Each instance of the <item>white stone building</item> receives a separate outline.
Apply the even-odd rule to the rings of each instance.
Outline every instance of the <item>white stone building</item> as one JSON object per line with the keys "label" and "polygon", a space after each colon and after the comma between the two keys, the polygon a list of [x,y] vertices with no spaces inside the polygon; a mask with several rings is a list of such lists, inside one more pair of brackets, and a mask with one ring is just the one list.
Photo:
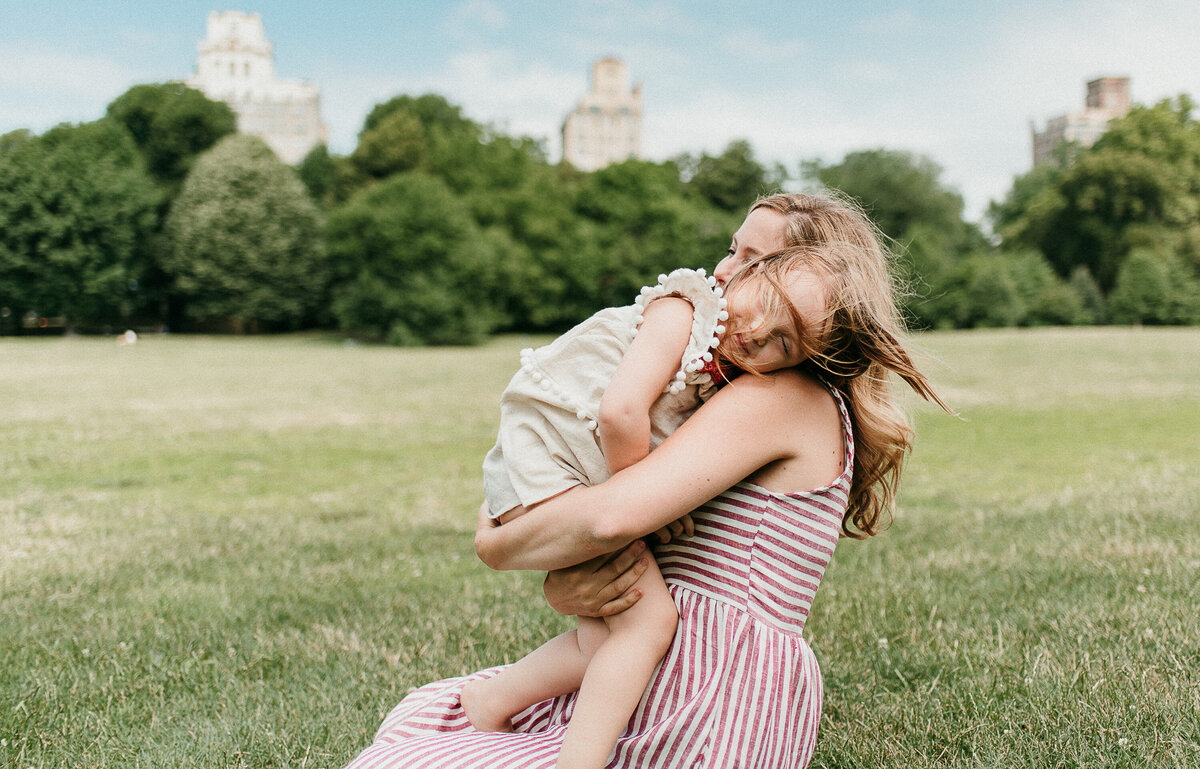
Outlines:
{"label": "white stone building", "polygon": [[285,163],[297,164],[318,144],[327,142],[328,131],[321,119],[319,90],[315,84],[294,79],[280,79],[275,77],[272,45],[266,37],[260,14],[234,11],[214,12],[207,17],[207,36],[199,43],[196,73],[185,84],[205,93],[209,98],[227,103],[236,113],[239,132],[260,136]]}
{"label": "white stone building", "polygon": [[1031,125],[1033,144],[1033,162],[1035,166],[1054,161],[1054,150],[1063,141],[1075,142],[1084,147],[1090,147],[1106,130],[1110,120],[1122,116],[1128,112],[1130,107],[1129,87],[1130,79],[1126,77],[1101,77],[1088,82],[1084,111],[1072,113],[1049,119],[1044,130],[1040,131]]}
{"label": "white stone building", "polygon": [[622,160],[641,157],[641,136],[643,96],[641,83],[631,88],[628,67],[621,61],[610,57],[597,61],[593,66],[591,89],[566,118],[563,125],[563,159],[581,170],[591,171]]}

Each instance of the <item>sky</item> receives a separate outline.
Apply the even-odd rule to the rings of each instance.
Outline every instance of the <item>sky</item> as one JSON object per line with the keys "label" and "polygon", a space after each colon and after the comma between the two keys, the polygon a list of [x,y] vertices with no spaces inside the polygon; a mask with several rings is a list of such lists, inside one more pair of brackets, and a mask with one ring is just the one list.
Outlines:
{"label": "sky", "polygon": [[643,156],[656,162],[684,153],[720,153],[732,140],[747,139],[762,163],[780,163],[794,174],[803,160],[837,163],[850,151],[886,148],[927,156],[944,169],[940,181],[964,195],[966,218],[980,222],[990,200],[1000,200],[1031,164],[1030,124],[1082,108],[1087,80],[1102,76],[1130,76],[1133,102],[1149,105],[1185,92],[1200,98],[1200,2],[1193,0],[1010,0],[1004,3],[970,0],[647,0],[387,0],[326,2],[275,0],[217,5],[189,0],[0,0],[0,134],[22,127],[40,133],[60,123],[99,119],[108,103],[134,85],[190,77],[210,10],[237,10],[261,13],[280,77],[314,81],[319,87],[332,153],[349,154],[370,108],[398,94],[440,93],[471,117],[510,133],[542,138],[552,161],[561,157],[561,121],[588,88],[592,62],[607,56],[623,59],[644,91]]}

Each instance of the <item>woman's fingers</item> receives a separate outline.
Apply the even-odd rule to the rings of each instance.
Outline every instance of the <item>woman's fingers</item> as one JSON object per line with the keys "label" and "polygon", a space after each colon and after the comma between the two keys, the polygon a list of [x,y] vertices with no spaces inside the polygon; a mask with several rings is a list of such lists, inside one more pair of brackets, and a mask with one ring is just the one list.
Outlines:
{"label": "woman's fingers", "polygon": [[[638,540],[625,548],[606,566],[601,571],[606,582],[596,593],[596,598],[605,606],[619,600],[636,582],[649,566],[646,560],[644,543]],[[607,616],[623,609],[616,609],[600,616]]]}
{"label": "woman's fingers", "polygon": [[596,616],[599,617],[605,617],[617,614],[633,606],[642,596],[641,592],[637,590],[631,590],[621,594],[618,598],[607,603],[600,607]]}

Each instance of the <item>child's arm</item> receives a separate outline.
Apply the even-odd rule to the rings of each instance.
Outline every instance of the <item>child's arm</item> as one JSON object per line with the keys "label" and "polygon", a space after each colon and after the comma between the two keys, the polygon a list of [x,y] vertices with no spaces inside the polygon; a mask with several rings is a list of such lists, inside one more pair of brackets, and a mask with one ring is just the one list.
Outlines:
{"label": "child's arm", "polygon": [[690,337],[693,318],[693,305],[687,300],[674,295],[652,301],[643,311],[643,320],[636,335],[618,367],[602,399],[598,416],[598,432],[601,449],[612,474],[641,460],[649,453],[650,433],[650,408],[675,375]]}

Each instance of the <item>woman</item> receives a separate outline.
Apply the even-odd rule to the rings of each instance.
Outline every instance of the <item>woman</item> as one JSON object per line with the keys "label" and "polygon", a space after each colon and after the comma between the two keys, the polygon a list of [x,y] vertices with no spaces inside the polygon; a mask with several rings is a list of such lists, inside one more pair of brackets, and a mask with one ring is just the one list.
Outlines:
{"label": "woman", "polygon": [[[499,528],[482,519],[475,543],[480,556],[491,568],[555,570],[615,551],[661,528],[689,534],[656,548],[656,559],[680,611],[679,631],[615,749],[609,766],[804,767],[812,756],[821,704],[820,671],[801,633],[813,597],[840,534],[863,538],[877,531],[889,515],[911,431],[888,388],[888,371],[896,373],[925,398],[938,399],[904,350],[885,253],[863,217],[842,202],[807,196],[774,196],[755,205],[716,274],[727,278],[738,261],[801,260],[820,281],[824,318],[804,318],[813,351],[810,366],[763,376],[739,376],[646,458],[598,486],[574,489],[539,505]],[[463,714],[459,697],[465,682],[495,675],[496,669],[422,686],[393,710],[353,767],[552,767],[575,700],[573,693],[537,704],[512,719],[516,733],[474,732]],[[796,224],[798,208],[824,208],[867,232],[869,239],[836,227],[813,234]],[[773,252],[799,239],[796,247]]]}

